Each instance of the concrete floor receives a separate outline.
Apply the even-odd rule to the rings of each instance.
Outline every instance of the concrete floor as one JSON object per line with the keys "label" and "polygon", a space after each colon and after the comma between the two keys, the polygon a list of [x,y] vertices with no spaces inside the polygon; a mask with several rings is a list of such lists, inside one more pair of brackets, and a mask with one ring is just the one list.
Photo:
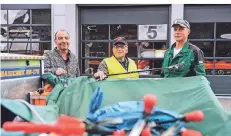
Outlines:
{"label": "concrete floor", "polygon": [[219,95],[218,99],[221,103],[225,109],[231,111],[231,97],[220,97]]}

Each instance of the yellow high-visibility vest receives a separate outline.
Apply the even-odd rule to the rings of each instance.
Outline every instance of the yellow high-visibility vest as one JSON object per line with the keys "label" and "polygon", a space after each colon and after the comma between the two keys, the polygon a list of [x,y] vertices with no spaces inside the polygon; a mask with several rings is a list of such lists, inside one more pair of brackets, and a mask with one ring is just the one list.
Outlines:
{"label": "yellow high-visibility vest", "polygon": [[[113,55],[112,57],[104,59],[108,68],[108,70],[109,74],[124,73],[124,72],[137,71],[137,66],[134,61],[128,58],[129,63],[128,66],[128,71],[126,71],[123,67]],[[107,77],[109,78],[139,78],[139,74],[137,73],[133,73],[129,74],[124,74],[112,76]]]}

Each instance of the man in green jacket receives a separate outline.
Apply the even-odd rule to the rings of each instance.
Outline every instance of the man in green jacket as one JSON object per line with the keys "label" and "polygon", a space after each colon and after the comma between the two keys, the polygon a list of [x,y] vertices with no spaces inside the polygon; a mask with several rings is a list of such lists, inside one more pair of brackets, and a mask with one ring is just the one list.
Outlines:
{"label": "man in green jacket", "polygon": [[[178,19],[176,20],[175,20],[172,26],[173,28],[174,26],[174,38],[176,42],[165,52],[164,59],[162,66],[163,69],[161,73],[161,77],[167,77],[165,78],[172,77],[185,77],[194,76],[205,75],[204,56],[203,51],[201,50],[196,46],[192,44],[188,41],[188,37],[190,33],[190,25],[187,20]],[[176,65],[179,64],[182,66],[175,69],[169,69],[165,67],[170,67]]]}

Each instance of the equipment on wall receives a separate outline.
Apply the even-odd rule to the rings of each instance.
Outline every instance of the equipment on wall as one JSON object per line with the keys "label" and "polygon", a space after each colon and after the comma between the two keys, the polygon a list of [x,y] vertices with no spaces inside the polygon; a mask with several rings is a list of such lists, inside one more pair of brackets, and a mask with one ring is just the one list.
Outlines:
{"label": "equipment on wall", "polygon": [[86,53],[85,56],[86,57],[105,57],[106,53],[104,52],[88,52],[90,53]]}
{"label": "equipment on wall", "polygon": [[93,65],[99,65],[101,61],[97,60],[90,60],[89,59],[88,64]]}
{"label": "equipment on wall", "polygon": [[121,29],[122,28],[121,25],[117,25],[116,27],[113,27],[113,29],[117,30],[117,31]]}
{"label": "equipment on wall", "polygon": [[90,25],[88,26],[87,27],[88,31],[93,31],[97,32],[97,26],[95,25]]}
{"label": "equipment on wall", "polygon": [[103,44],[102,43],[94,42],[95,43],[92,42],[90,43],[86,43],[86,45],[90,48],[102,48],[103,46]]}
{"label": "equipment on wall", "polygon": [[94,74],[94,70],[91,66],[89,69],[88,67],[85,71],[85,74],[89,74],[93,75]]}
{"label": "equipment on wall", "polygon": [[[146,70],[150,69],[150,65],[151,61],[149,60],[142,60],[138,61],[138,70]],[[145,72],[141,72],[138,74],[143,75],[149,75],[152,73],[149,71],[143,71]]]}
{"label": "equipment on wall", "polygon": [[212,71],[213,73],[213,69],[215,65],[215,74],[220,75],[231,75],[231,62],[220,60],[221,61],[217,61],[214,65],[213,62],[214,61],[205,61],[205,68],[207,73],[211,74]]}
{"label": "equipment on wall", "polygon": [[[163,58],[164,56],[164,54],[166,50],[164,49],[153,49],[155,48],[151,49],[145,49],[144,46],[148,46],[150,45],[144,42],[143,42],[139,45],[138,46],[138,57],[145,58]],[[163,46],[165,46],[164,44]]]}
{"label": "equipment on wall", "polygon": [[231,34],[223,34],[219,37],[226,39],[231,39]]}

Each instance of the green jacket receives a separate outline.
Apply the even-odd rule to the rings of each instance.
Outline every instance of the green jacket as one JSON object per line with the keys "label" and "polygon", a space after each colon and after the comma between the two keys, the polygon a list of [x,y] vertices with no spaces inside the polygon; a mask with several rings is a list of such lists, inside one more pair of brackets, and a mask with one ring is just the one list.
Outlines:
{"label": "green jacket", "polygon": [[[202,50],[201,50],[196,46],[192,44],[187,41],[179,53],[174,57],[174,49],[176,45],[175,43],[166,51],[164,56],[164,60],[162,64],[162,68],[164,68],[161,72],[161,77],[186,77],[193,76],[206,75],[205,71],[204,60],[204,55]],[[168,67],[177,64],[183,64],[181,65],[183,66],[178,69],[173,70],[167,69],[165,68],[163,67]]]}

